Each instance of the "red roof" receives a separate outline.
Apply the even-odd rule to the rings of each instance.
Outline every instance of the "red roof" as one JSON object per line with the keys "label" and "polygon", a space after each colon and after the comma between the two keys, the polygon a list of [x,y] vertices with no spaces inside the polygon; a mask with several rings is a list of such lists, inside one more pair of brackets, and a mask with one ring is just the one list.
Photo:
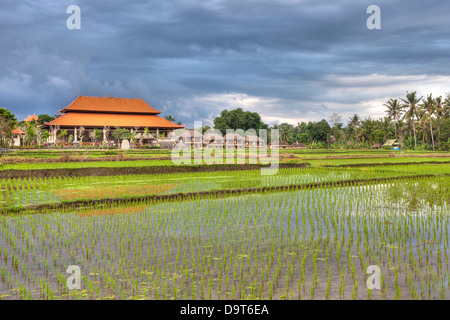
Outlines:
{"label": "red roof", "polygon": [[[14,129],[10,132],[13,134],[25,134],[25,132],[24,132],[19,129]],[[3,131],[1,132],[0,132],[1,134],[5,134],[5,132]]]}
{"label": "red roof", "polygon": [[307,146],[303,143],[294,143],[290,146],[292,147],[303,148],[307,148]]}
{"label": "red roof", "polygon": [[10,132],[12,132],[12,134],[25,134],[25,132],[24,132],[19,129],[14,129]]}
{"label": "red roof", "polygon": [[98,114],[75,112],[69,112],[46,124],[47,125],[55,125],[76,127],[80,126],[89,127],[101,127],[105,126],[116,127],[127,127],[131,128],[135,127],[146,128],[144,127],[155,128],[183,128],[184,126],[173,123],[156,115],[144,114],[118,114],[106,113]]}
{"label": "red roof", "polygon": [[101,112],[122,113],[145,114],[159,114],[161,112],[153,108],[142,99],[128,98],[104,97],[96,97],[80,96],[72,102],[69,106],[60,111],[65,112],[75,111],[88,112]]}
{"label": "red roof", "polygon": [[36,116],[36,115],[32,115],[27,117],[22,121],[26,122],[30,122],[34,120],[37,121],[40,119]]}

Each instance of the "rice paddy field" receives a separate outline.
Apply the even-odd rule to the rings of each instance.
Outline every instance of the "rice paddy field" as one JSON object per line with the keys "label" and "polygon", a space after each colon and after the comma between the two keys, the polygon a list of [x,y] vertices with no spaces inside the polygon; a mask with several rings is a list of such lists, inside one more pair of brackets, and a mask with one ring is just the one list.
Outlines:
{"label": "rice paddy field", "polygon": [[[449,245],[450,209],[450,165],[443,156],[427,163],[415,164],[417,158],[406,158],[398,162],[356,158],[327,167],[323,163],[331,161],[313,162],[307,167],[282,168],[274,175],[262,175],[260,170],[221,171],[105,176],[12,178],[0,180],[0,299],[106,299],[199,300],[203,299],[246,300],[270,299],[279,300],[317,299],[324,300],[375,299],[450,299]],[[66,269],[73,264],[81,268],[81,289],[68,290]],[[367,289],[368,266],[379,266],[381,288]]]}

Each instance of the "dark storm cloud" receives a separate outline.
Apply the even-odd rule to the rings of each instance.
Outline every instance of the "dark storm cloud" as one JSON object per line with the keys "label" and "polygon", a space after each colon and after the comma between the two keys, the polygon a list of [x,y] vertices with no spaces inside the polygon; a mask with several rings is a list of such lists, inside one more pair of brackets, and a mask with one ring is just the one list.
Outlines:
{"label": "dark storm cloud", "polygon": [[[21,1],[3,0],[0,9],[0,105],[10,108],[20,119],[30,113],[53,113],[73,100],[80,92],[85,95],[142,97],[153,106],[189,124],[198,119],[211,119],[224,108],[242,107],[261,113],[267,121],[288,120],[320,120],[337,111],[347,115],[357,112],[363,115],[380,116],[379,106],[385,98],[404,94],[406,90],[433,90],[437,95],[450,88],[449,30],[450,24],[447,13],[450,9],[449,1],[377,1],[345,0],[341,1],[309,0],[171,1]],[[382,13],[382,30],[368,30],[366,26],[366,8],[373,4],[380,5]],[[72,4],[80,5],[82,13],[82,30],[66,29],[66,8]]]}

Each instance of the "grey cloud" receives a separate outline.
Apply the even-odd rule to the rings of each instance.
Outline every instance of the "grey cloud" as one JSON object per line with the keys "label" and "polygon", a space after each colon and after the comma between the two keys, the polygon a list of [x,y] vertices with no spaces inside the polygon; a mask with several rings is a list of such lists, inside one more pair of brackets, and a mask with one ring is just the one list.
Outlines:
{"label": "grey cloud", "polygon": [[[382,12],[382,30],[366,29],[366,9],[373,2],[356,0],[327,1],[259,0],[200,1],[196,0],[154,1],[134,0],[125,2],[116,0],[104,1],[24,1],[3,0],[0,12],[0,104],[11,109],[17,116],[25,116],[31,112],[52,114],[69,103],[81,92],[87,95],[141,96],[153,106],[188,123],[200,118],[208,119],[222,108],[240,107],[238,99],[231,105],[199,98],[214,95],[238,94],[259,98],[262,104],[248,106],[268,117],[300,119],[306,116],[318,121],[335,111],[347,114],[361,111],[361,104],[421,87],[423,80],[413,81],[423,74],[428,79],[442,75],[444,82],[449,80],[450,61],[448,54],[450,48],[448,15],[450,2],[442,0],[422,2],[377,0]],[[72,4],[80,5],[82,12],[82,30],[66,29],[66,7]]]}

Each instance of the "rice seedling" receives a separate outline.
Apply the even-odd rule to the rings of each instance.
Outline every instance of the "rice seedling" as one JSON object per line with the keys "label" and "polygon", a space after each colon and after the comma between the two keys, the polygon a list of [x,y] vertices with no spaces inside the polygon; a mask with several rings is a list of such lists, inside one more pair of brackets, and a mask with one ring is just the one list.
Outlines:
{"label": "rice seedling", "polygon": [[[439,172],[432,178],[419,178],[409,171],[398,175],[409,176],[401,180],[390,179],[393,174],[389,169],[377,170],[311,168],[306,169],[282,169],[277,176],[264,178],[251,171],[213,173],[212,177],[223,179],[215,181],[206,174],[180,174],[145,177],[139,176],[93,178],[17,179],[1,180],[3,199],[13,205],[46,201],[60,201],[65,187],[76,200],[91,196],[96,197],[96,182],[99,192],[116,192],[124,200],[75,210],[68,208],[45,214],[0,215],[0,290],[3,299],[299,299],[442,299],[448,296],[448,268],[449,180]],[[130,191],[141,188],[142,192],[180,192],[224,188],[235,189],[245,185],[245,179],[263,186],[284,185],[298,185],[297,190],[251,194],[243,192],[231,197],[218,197],[212,194],[202,197],[193,194],[189,200],[165,199],[150,199],[137,201],[126,198]],[[66,270],[69,265],[79,265],[82,275],[81,290],[69,291],[65,285]],[[382,290],[369,290],[365,287],[366,268],[373,264],[380,266]],[[342,182],[339,186],[313,187],[308,182]],[[362,185],[353,180],[372,177],[382,179]],[[144,185],[167,186],[171,189],[145,189]],[[78,187],[86,191],[76,193]]]}

